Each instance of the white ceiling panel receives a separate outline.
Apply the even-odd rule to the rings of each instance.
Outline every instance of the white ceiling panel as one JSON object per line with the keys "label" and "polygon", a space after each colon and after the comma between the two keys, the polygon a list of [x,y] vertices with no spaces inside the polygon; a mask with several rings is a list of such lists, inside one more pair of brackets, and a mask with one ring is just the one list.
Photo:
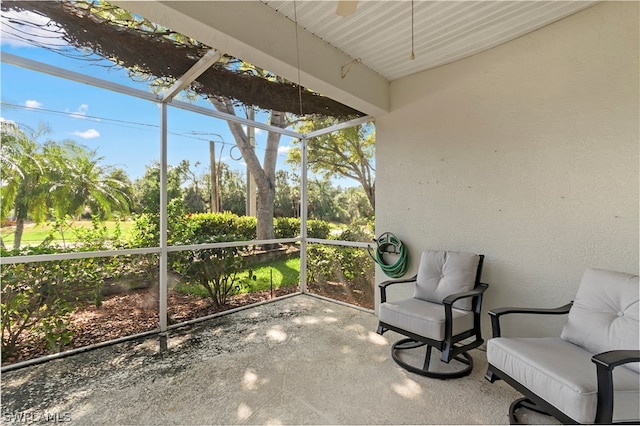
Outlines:
{"label": "white ceiling panel", "polygon": [[[297,0],[262,0],[262,2],[313,34],[390,81],[464,58],[491,48],[516,38],[591,6],[598,2],[578,1],[469,1],[385,0],[359,0],[355,13],[344,18],[335,14],[338,1]],[[412,6],[413,10],[413,33],[415,60],[411,60],[412,26]]]}

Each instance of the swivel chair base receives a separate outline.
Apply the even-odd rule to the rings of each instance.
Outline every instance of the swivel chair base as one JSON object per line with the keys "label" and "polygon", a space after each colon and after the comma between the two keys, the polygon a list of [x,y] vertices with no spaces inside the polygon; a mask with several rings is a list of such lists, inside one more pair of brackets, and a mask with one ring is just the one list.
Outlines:
{"label": "swivel chair base", "polygon": [[[473,366],[473,361],[471,356],[465,351],[452,359],[464,365],[462,369],[451,371],[436,371],[430,368],[432,351],[433,347],[419,341],[410,338],[406,338],[396,342],[392,346],[392,357],[395,362],[404,369],[413,373],[432,378],[443,379],[451,379],[464,377],[471,373]],[[417,367],[406,362],[399,357],[402,351],[420,348],[426,345],[426,352],[424,362],[422,368]],[[443,361],[439,360],[440,364],[447,365]]]}

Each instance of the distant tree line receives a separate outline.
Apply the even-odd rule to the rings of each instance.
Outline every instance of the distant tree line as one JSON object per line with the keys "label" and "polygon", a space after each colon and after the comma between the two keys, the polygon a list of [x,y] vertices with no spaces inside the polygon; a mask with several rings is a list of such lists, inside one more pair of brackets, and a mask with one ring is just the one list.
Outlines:
{"label": "distant tree line", "polygon": [[[373,216],[373,209],[361,187],[342,188],[333,184],[328,176],[311,179],[308,184],[308,204],[309,218],[347,224],[354,219],[368,218]],[[208,167],[201,171],[199,162],[192,165],[187,160],[183,160],[176,166],[169,166],[167,173],[167,187],[168,201],[180,200],[186,210],[193,213],[201,213],[211,211],[210,204],[211,182]],[[221,211],[227,211],[241,216],[246,214],[246,176],[240,171],[230,169],[226,163],[220,163],[220,180],[219,184]],[[300,217],[300,177],[295,173],[280,169],[276,174],[276,185],[274,203],[274,217]],[[144,176],[133,182],[134,205],[132,210],[137,213],[159,213],[159,186],[160,164],[155,162],[147,166]]]}
{"label": "distant tree line", "polygon": [[[160,165],[157,161],[147,165],[144,175],[132,182],[123,169],[104,164],[104,158],[99,156],[96,150],[92,150],[71,140],[38,142],[49,130],[42,124],[37,131],[2,120],[0,129],[2,140],[0,151],[0,219],[4,224],[10,217],[16,224],[13,247],[19,249],[25,222],[31,220],[40,223],[50,217],[97,217],[101,219],[125,218],[133,214],[160,213]],[[308,218],[347,224],[355,219],[370,218],[374,212],[369,198],[361,186],[344,189],[333,185],[330,172],[311,179],[308,184]],[[179,164],[169,166],[167,172],[167,202],[178,201],[188,213],[211,212],[211,179],[208,166],[183,160]],[[243,216],[246,212],[246,175],[221,162],[218,169],[219,176],[220,210]],[[298,174],[284,170],[278,170],[275,178],[274,217],[300,217],[300,178]],[[295,149],[289,157],[294,167],[298,164]]]}

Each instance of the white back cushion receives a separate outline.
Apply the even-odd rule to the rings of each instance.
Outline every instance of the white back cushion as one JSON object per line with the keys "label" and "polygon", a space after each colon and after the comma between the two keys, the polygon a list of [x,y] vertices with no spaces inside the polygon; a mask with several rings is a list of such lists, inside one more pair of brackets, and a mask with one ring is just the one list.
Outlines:
{"label": "white back cushion", "polygon": [[[422,254],[418,271],[416,284],[414,292],[414,298],[441,304],[443,299],[451,294],[468,291],[474,289],[480,256],[476,254],[446,251],[425,250]],[[471,310],[471,297],[456,302],[453,306],[460,309]]]}
{"label": "white back cushion", "polygon": [[[640,349],[639,337],[640,331],[640,292],[638,275],[634,275],[600,269],[589,268],[585,272],[577,292],[576,297],[561,335],[562,339],[582,347],[594,354],[617,349]],[[640,366],[638,362],[624,365],[640,373]]]}

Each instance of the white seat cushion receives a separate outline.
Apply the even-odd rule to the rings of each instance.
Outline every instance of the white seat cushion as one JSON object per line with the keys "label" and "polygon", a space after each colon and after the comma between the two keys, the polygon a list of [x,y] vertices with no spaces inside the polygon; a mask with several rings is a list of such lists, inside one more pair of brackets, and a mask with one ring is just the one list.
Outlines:
{"label": "white seat cushion", "polygon": [[[597,399],[597,387],[596,366],[591,360],[593,354],[573,344],[558,338],[492,338],[487,343],[487,359],[490,364],[508,375],[579,423],[593,423],[595,419]],[[614,412],[614,421],[632,421],[640,418],[640,375],[629,369],[617,367],[614,371],[615,397]]]}
{"label": "white seat cushion", "polygon": [[[379,320],[385,323],[424,337],[440,341],[444,340],[445,336],[445,309],[443,305],[413,298],[409,298],[395,302],[386,302],[381,304],[379,310]],[[469,311],[453,308],[453,335],[461,333],[465,331],[473,329],[473,313]]]}

